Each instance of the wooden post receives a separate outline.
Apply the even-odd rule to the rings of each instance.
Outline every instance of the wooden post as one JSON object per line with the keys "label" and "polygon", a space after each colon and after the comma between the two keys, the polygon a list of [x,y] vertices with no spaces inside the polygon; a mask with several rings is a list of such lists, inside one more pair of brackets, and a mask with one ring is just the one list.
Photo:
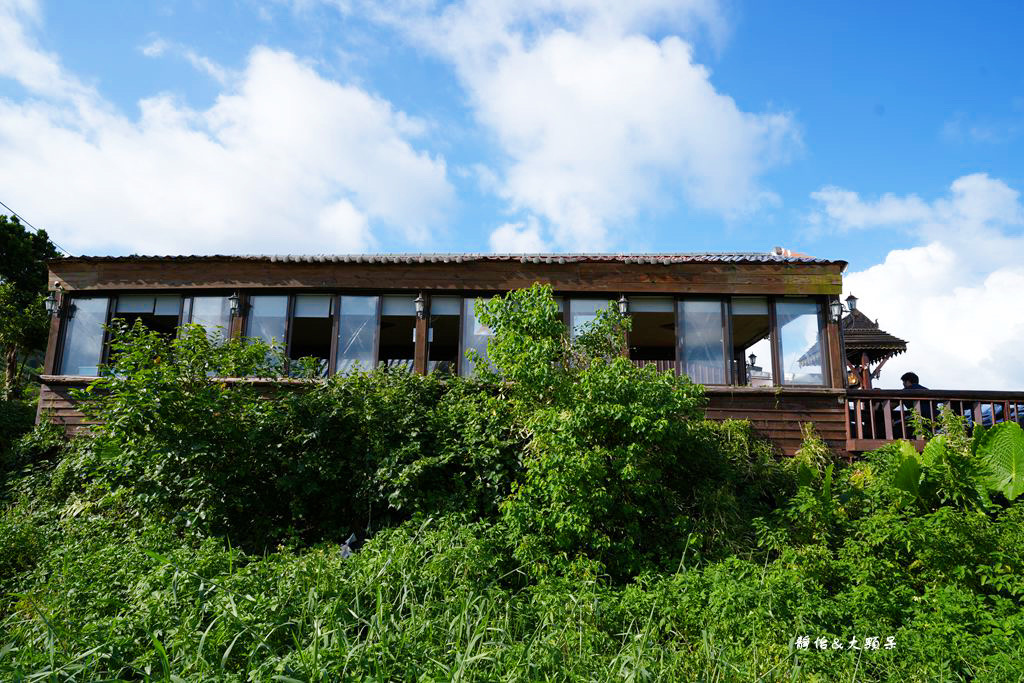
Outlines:
{"label": "wooden post", "polygon": [[415,326],[414,372],[421,374],[427,374],[428,360],[430,320],[430,295],[424,295],[425,301],[423,317],[417,317]]}
{"label": "wooden post", "polygon": [[57,291],[56,312],[51,316],[50,323],[50,328],[44,360],[43,374],[55,374],[58,362],[57,357],[58,342],[60,337],[62,321],[66,319],[66,315],[68,296],[63,292]]}
{"label": "wooden post", "polygon": [[870,366],[870,360],[867,352],[863,352],[861,356],[861,362],[860,366],[861,376],[861,388],[866,389],[872,389]]}

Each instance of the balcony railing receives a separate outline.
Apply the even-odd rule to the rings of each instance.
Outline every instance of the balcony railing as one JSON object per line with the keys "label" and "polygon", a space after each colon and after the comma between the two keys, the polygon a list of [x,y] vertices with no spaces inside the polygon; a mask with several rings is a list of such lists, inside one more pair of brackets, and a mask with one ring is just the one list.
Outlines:
{"label": "balcony railing", "polygon": [[889,441],[904,439],[923,442],[926,435],[914,433],[913,413],[927,418],[938,418],[944,406],[948,406],[955,414],[964,418],[970,430],[977,424],[987,427],[1000,422],[1016,422],[1024,427],[1024,392],[905,390],[849,390],[847,397],[847,419],[848,451],[860,452],[874,449]]}

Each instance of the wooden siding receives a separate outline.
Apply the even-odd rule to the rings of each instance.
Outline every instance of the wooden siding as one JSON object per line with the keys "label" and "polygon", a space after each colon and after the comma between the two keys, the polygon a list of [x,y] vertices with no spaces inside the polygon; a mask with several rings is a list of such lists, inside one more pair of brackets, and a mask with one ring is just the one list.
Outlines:
{"label": "wooden siding", "polygon": [[749,419],[757,432],[777,445],[784,455],[794,455],[802,442],[801,425],[807,422],[813,423],[818,433],[837,454],[847,457],[846,404],[845,389],[809,389],[787,388],[783,389],[732,387],[707,387],[708,402],[707,417],[715,420],[734,419]]}
{"label": "wooden siding", "polygon": [[706,263],[632,264],[608,262],[559,264],[510,262],[386,264],[262,262],[226,259],[222,262],[176,260],[142,261],[81,262],[73,260],[50,262],[50,281],[59,281],[67,291],[179,289],[250,289],[273,288],[366,290],[370,291],[495,292],[527,287],[536,282],[550,283],[560,293],[628,293],[791,295],[838,295],[841,291],[841,265],[809,263]]}
{"label": "wooden siding", "polygon": [[72,435],[80,431],[85,430],[95,423],[84,416],[77,406],[69,391],[74,388],[82,388],[88,383],[87,379],[69,379],[70,381],[61,380],[53,383],[45,383],[40,386],[40,391],[37,414],[37,422],[45,418],[56,424],[63,426],[67,435]]}

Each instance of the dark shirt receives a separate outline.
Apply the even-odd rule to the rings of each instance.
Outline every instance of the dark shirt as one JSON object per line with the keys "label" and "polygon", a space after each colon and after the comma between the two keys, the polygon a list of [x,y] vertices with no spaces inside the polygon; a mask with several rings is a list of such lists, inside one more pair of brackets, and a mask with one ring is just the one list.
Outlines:
{"label": "dark shirt", "polygon": [[904,387],[905,390],[927,390],[927,388],[917,383]]}

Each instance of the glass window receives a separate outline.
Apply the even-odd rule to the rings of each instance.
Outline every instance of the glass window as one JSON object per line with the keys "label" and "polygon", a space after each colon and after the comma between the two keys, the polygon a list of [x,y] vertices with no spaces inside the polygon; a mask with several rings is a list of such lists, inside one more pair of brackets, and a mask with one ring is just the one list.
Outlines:
{"label": "glass window", "polygon": [[459,330],[461,299],[456,296],[431,296],[430,301],[430,314],[428,338],[428,372],[443,372],[454,373],[458,364]]}
{"label": "glass window", "polygon": [[694,381],[701,384],[720,385],[727,384],[725,356],[724,329],[722,310],[724,304],[719,300],[686,300],[678,302],[679,336],[679,358],[681,362],[681,371]]}
{"label": "glass window", "polygon": [[821,303],[811,298],[793,298],[787,297],[776,300],[776,318],[779,330],[779,351],[782,363],[780,377],[781,383],[789,385],[824,385],[823,357],[821,352],[822,328]]}
{"label": "glass window", "polygon": [[326,376],[330,357],[332,337],[332,296],[328,294],[300,294],[295,296],[293,317],[290,328],[289,358],[293,360],[309,357],[319,359],[320,376]]}
{"label": "glass window", "polygon": [[381,312],[379,358],[378,362],[392,368],[404,368],[412,372],[414,367],[416,318],[414,297],[410,295],[402,296],[383,296],[381,303]]}
{"label": "glass window", "polygon": [[182,297],[178,295],[118,295],[117,300],[115,318],[124,320],[130,328],[136,321],[140,321],[148,328],[169,335],[173,335],[178,325],[182,306]]}
{"label": "glass window", "polygon": [[341,296],[339,310],[339,327],[337,353],[336,372],[342,374],[360,371],[368,371],[374,368],[377,343],[378,328],[379,296]]}
{"label": "glass window", "polygon": [[260,339],[268,343],[275,341],[282,343],[286,340],[288,304],[288,295],[260,295],[249,297],[249,310],[246,336]]}
{"label": "glass window", "polygon": [[66,320],[61,363],[61,373],[67,375],[97,376],[103,350],[104,332],[109,300],[105,296],[91,298],[76,298],[72,301],[71,314]]}
{"label": "glass window", "polygon": [[231,317],[230,312],[230,303],[226,296],[197,296],[191,298],[186,307],[188,314],[187,320],[191,323],[201,325],[208,335],[216,334],[222,339],[226,339],[230,334]]}
{"label": "glass window", "polygon": [[738,385],[760,387],[773,385],[771,337],[771,329],[767,297],[733,297],[731,301],[731,326],[732,330],[731,349],[731,365],[732,383]]}
{"label": "glass window", "polygon": [[574,339],[582,333],[587,331],[596,318],[596,312],[611,305],[609,300],[601,299],[571,299],[570,306],[571,325],[570,330],[571,338]]}
{"label": "glass window", "polygon": [[[492,331],[476,319],[474,308],[477,298],[464,298],[463,303],[463,317],[464,322],[462,346],[462,355],[460,367],[460,375],[469,376],[475,372],[475,365],[464,355],[471,349],[476,350],[483,359],[487,359],[487,342],[492,335]],[[488,360],[488,367],[492,367]]]}
{"label": "glass window", "polygon": [[638,297],[630,299],[630,315],[632,319],[632,328],[629,334],[629,357],[639,365],[656,364],[659,370],[670,370],[674,368],[676,348],[675,316],[674,303],[671,298],[653,297]]}

